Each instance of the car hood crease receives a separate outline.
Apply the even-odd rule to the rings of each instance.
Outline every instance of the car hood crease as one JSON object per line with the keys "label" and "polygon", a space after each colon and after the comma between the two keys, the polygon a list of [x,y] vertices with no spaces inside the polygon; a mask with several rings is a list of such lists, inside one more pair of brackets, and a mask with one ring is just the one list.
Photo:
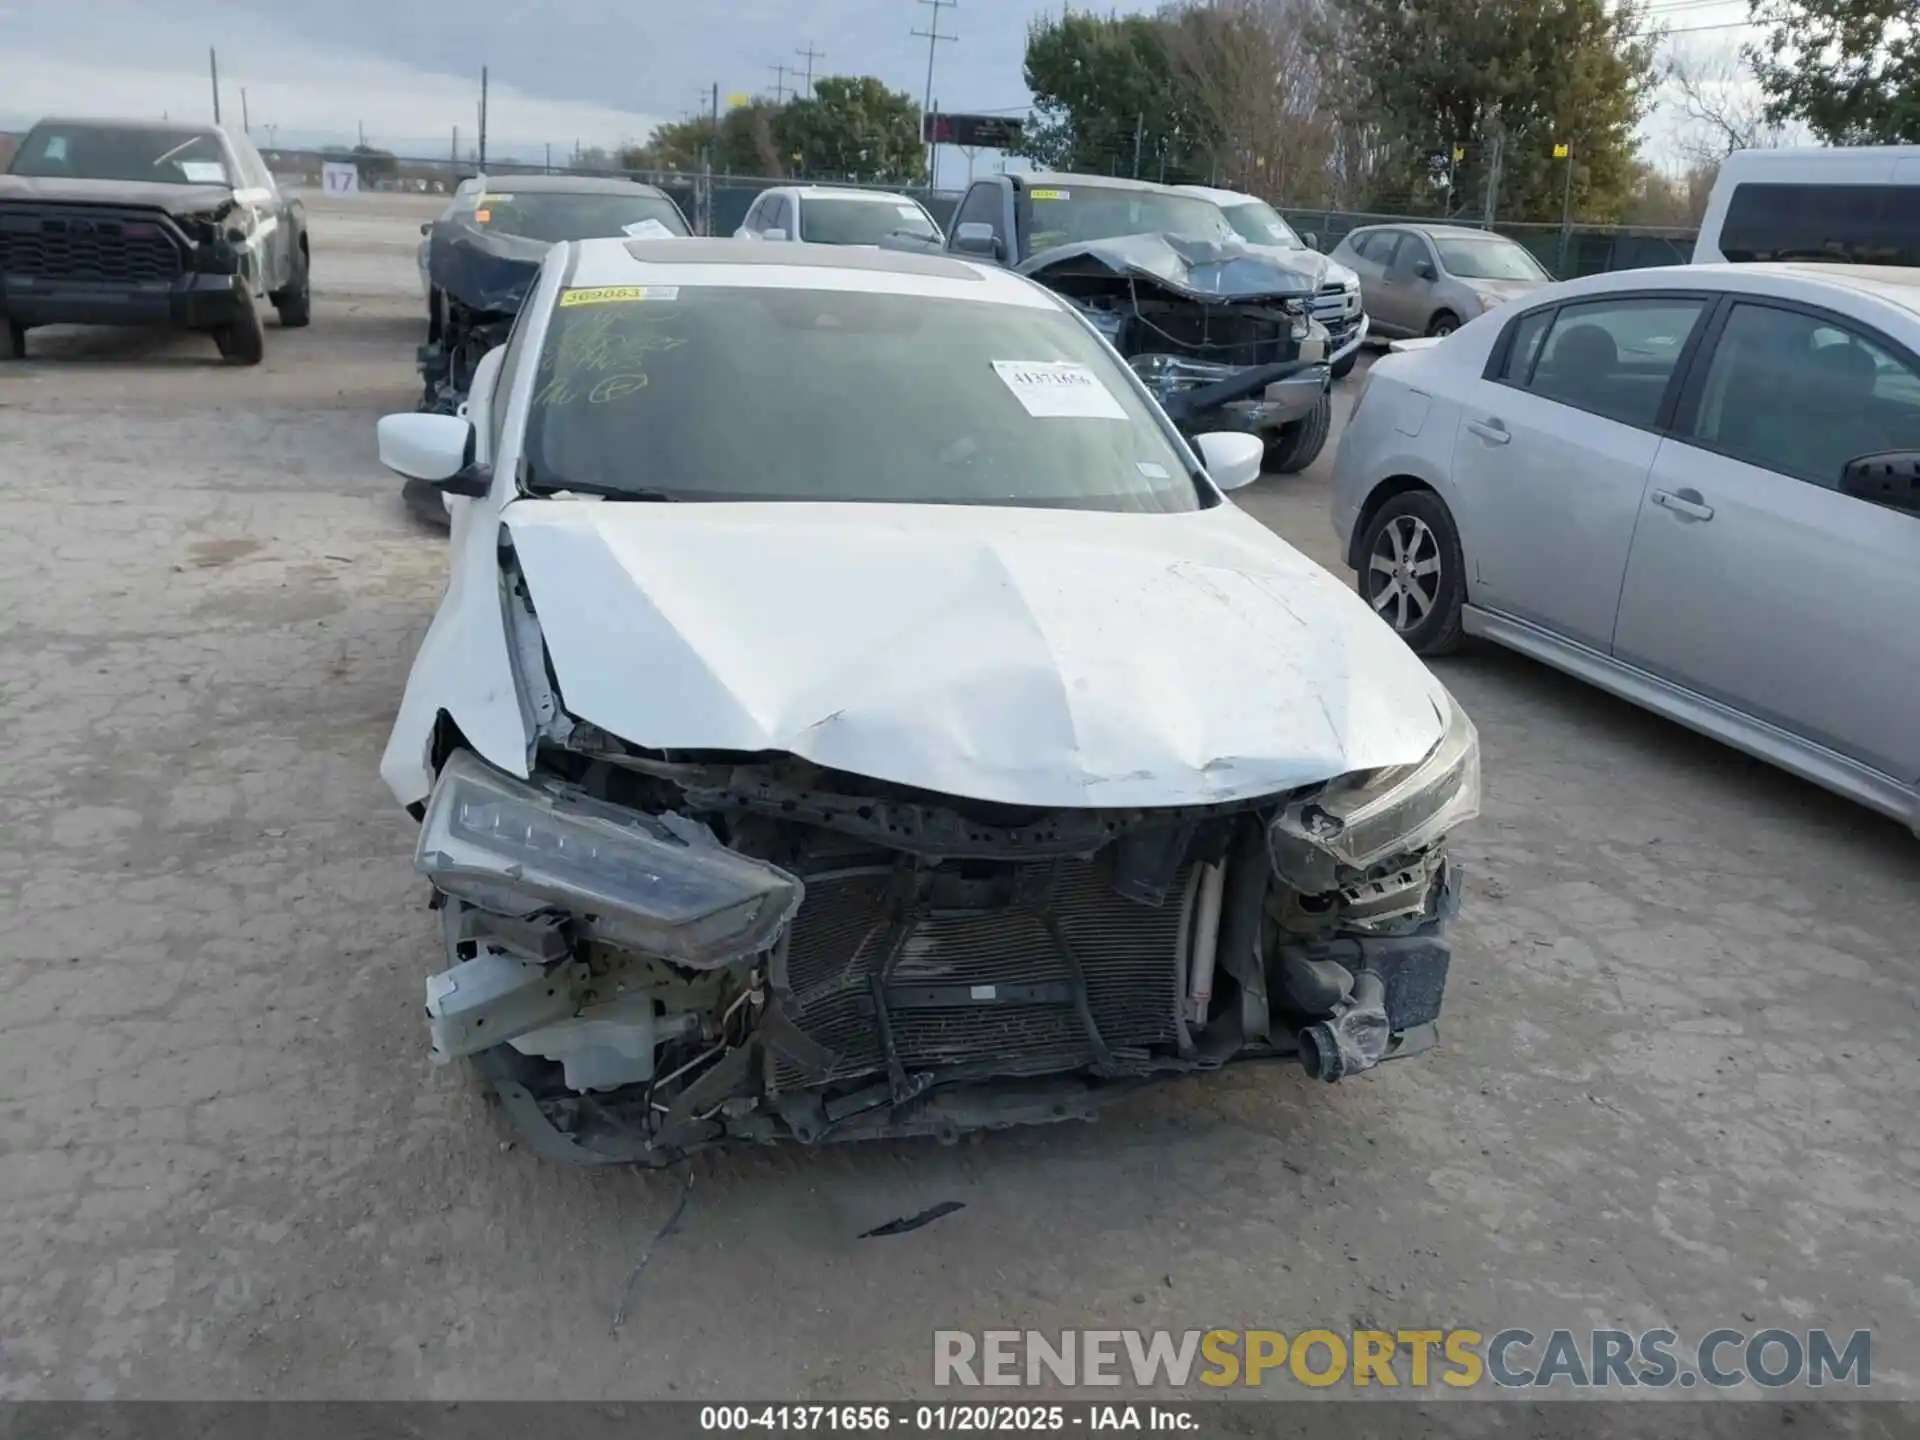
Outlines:
{"label": "car hood crease", "polygon": [[1229,506],[1187,515],[1135,515],[981,507],[755,503],[657,505],[522,499],[503,512],[568,712],[642,748],[784,753],[878,780],[987,801],[1066,808],[1224,803],[1283,791],[1353,770],[1415,762],[1440,738],[1439,684],[1352,592]]}
{"label": "car hood crease", "polygon": [[1225,242],[1209,238],[1149,233],[1055,246],[1035,255],[1017,267],[1020,273],[1037,279],[1063,266],[1091,262],[1115,274],[1146,279],[1170,291],[1200,301],[1292,298],[1311,293],[1319,281],[1290,263],[1236,241]]}

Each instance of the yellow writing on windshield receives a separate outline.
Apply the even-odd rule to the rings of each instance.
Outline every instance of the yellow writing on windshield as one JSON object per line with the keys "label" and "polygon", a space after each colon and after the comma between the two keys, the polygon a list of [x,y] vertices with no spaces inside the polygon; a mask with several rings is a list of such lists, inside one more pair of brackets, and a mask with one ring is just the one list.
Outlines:
{"label": "yellow writing on windshield", "polygon": [[1069,192],[1057,189],[1035,189],[1028,192],[1032,201],[1051,201],[1069,198]]}
{"label": "yellow writing on windshield", "polygon": [[677,299],[678,286],[608,286],[572,289],[563,293],[558,302],[560,309],[589,305],[642,302],[650,300],[669,301]]}

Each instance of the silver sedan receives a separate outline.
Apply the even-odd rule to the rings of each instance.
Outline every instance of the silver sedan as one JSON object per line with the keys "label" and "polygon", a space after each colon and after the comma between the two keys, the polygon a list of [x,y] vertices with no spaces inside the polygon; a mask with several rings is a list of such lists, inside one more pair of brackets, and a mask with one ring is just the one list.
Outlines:
{"label": "silver sedan", "polygon": [[1920,387],[1920,293],[1912,271],[1816,265],[1715,265],[1621,272],[1551,286],[1471,322],[1447,339],[1411,342],[1377,363],[1364,383],[1337,454],[1333,519],[1365,598],[1419,654],[1441,654],[1474,635],[1521,651],[1920,828]]}

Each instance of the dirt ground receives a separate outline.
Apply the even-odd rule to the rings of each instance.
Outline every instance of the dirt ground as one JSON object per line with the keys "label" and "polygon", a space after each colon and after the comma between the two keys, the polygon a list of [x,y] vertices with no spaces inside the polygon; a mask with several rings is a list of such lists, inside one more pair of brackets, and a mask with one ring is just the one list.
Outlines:
{"label": "dirt ground", "polygon": [[[1918,1395],[1920,841],[1893,824],[1514,656],[1481,650],[1442,665],[1484,737],[1486,809],[1457,844],[1469,881],[1440,1048],[1336,1088],[1260,1066],[1158,1091],[1083,1125],[991,1137],[982,1144],[788,1148],[696,1162],[684,1221],[652,1254],[622,1330],[611,1324],[628,1272],[688,1184],[685,1174],[582,1173],[528,1155],[458,1072],[427,1063],[420,981],[442,962],[411,857],[416,829],[380,785],[375,767],[410,661],[444,583],[443,542],[410,522],[374,456],[374,418],[411,405],[423,308],[412,267],[418,201],[314,199],[315,324],[269,337],[262,369],[223,369],[210,342],[36,331],[29,361],[0,367],[0,902],[0,1397],[885,1397],[928,1389],[934,1327],[1568,1327],[1874,1329],[1874,1392]],[[1329,564],[1328,450],[1309,475],[1260,482],[1245,503],[1293,542]],[[859,1240],[861,1231],[948,1199],[966,1207],[911,1235]]]}

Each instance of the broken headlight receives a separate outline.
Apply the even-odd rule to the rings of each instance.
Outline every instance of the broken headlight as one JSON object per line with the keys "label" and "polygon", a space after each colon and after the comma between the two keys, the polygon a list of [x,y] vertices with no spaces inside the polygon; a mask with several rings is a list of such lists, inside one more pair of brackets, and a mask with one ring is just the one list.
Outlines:
{"label": "broken headlight", "polygon": [[1390,857],[1419,851],[1480,812],[1480,763],[1477,731],[1464,711],[1446,695],[1446,730],[1438,744],[1419,763],[1348,776],[1286,807],[1268,828],[1268,847],[1277,877],[1304,894],[1322,894],[1337,887],[1341,871],[1364,871]]}
{"label": "broken headlight", "polygon": [[443,767],[427,804],[415,864],[437,887],[486,908],[522,915],[553,906],[569,911],[594,938],[692,967],[712,968],[769,948],[798,908],[804,890],[800,881],[785,871],[722,847],[703,827],[628,810],[575,793],[547,789],[502,775],[469,751],[459,751]]}

